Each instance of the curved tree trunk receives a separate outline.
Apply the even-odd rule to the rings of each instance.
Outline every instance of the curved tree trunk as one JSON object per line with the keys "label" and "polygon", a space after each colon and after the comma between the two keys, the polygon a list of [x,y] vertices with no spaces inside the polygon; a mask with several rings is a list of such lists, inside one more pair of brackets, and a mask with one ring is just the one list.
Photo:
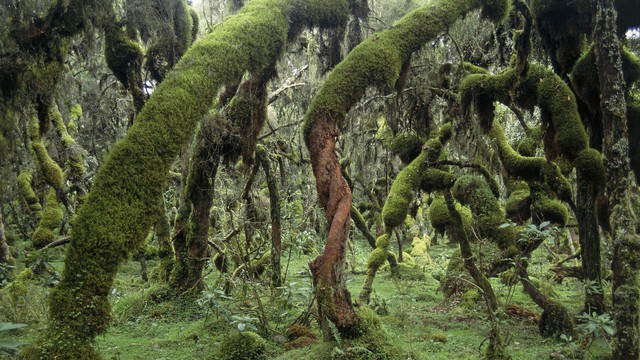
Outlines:
{"label": "curved tree trunk", "polygon": [[[223,86],[234,83],[247,72],[261,73],[271,66],[284,49],[287,38],[294,38],[298,31],[314,23],[329,27],[344,24],[348,8],[346,0],[324,1],[320,7],[316,1],[295,0],[303,3],[293,7],[293,1],[267,0],[255,0],[246,5],[237,15],[228,18],[206,37],[195,43],[159,86],[141,111],[124,139],[117,143],[97,173],[91,191],[73,222],[74,236],[67,250],[64,273],[60,282],[52,291],[50,298],[50,322],[42,338],[23,350],[22,358],[93,359],[100,356],[92,346],[93,339],[108,328],[110,316],[109,296],[115,275],[124,255],[136,249],[153,222],[153,213],[167,180],[168,170],[178,153],[191,138],[197,123],[213,104],[214,97]],[[289,19],[297,20],[289,24]]]}
{"label": "curved tree trunk", "polygon": [[510,3],[505,1],[487,3],[477,0],[445,0],[432,3],[407,15],[388,30],[375,35],[358,45],[329,75],[314,100],[305,120],[304,134],[310,153],[320,204],[325,210],[329,228],[327,243],[323,254],[314,260],[311,265],[321,318],[328,317],[337,327],[343,336],[349,337],[357,333],[358,318],[352,307],[349,293],[345,286],[345,257],[347,237],[349,229],[349,215],[352,199],[350,190],[342,175],[335,149],[335,145],[347,113],[363,95],[367,86],[394,88],[402,69],[415,51],[419,50],[424,43],[432,40],[458,20],[460,16],[484,5],[483,15],[498,22],[507,14]]}

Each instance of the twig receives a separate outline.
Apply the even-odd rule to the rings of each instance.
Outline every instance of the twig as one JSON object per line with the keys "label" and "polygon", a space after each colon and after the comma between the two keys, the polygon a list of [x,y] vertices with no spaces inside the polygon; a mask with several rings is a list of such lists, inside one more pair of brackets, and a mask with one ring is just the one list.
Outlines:
{"label": "twig", "polygon": [[41,248],[39,251],[42,251],[59,246],[69,243],[71,239],[71,236],[67,236],[67,237],[62,238],[54,241]]}

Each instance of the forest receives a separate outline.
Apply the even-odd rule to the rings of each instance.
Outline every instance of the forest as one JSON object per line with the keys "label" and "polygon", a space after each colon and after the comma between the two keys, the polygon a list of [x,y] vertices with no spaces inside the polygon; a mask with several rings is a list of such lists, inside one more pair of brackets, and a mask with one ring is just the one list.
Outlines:
{"label": "forest", "polygon": [[217,359],[224,360],[291,359],[589,359],[640,360],[640,164],[640,1],[626,0],[2,0],[0,10],[0,359]]}

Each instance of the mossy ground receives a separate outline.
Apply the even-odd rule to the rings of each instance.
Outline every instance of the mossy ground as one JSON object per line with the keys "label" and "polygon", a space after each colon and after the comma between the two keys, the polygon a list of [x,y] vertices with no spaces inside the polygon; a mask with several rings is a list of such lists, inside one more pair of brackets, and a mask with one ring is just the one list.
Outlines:
{"label": "mossy ground", "polygon": [[[238,324],[225,320],[225,316],[257,318],[260,310],[252,289],[257,289],[269,320],[269,327],[277,331],[265,336],[267,342],[266,355],[268,359],[305,359],[342,358],[337,348],[349,350],[349,341],[340,339],[340,345],[321,343],[300,349],[285,351],[285,346],[272,340],[279,333],[286,336],[286,328],[306,307],[311,285],[307,264],[314,256],[297,254],[294,250],[286,279],[287,290],[279,295],[271,292],[265,282],[236,283],[230,299],[214,297],[217,305],[206,308],[199,305],[194,297],[173,298],[170,292],[155,284],[141,282],[139,263],[131,260],[124,264],[117,276],[111,298],[113,323],[106,333],[97,338],[95,348],[106,359],[213,359],[226,336],[237,331]],[[398,353],[389,359],[480,359],[478,349],[488,335],[490,330],[482,301],[468,300],[464,298],[445,302],[437,280],[444,272],[448,258],[456,250],[455,246],[440,244],[428,248],[433,261],[423,266],[427,280],[398,279],[392,278],[389,271],[380,270],[369,305],[377,313],[390,342],[398,348]],[[504,333],[509,334],[508,350],[514,359],[548,358],[551,353],[570,352],[576,345],[539,337],[537,323],[528,319],[504,315],[501,325]],[[583,284],[579,281],[567,279],[560,285],[546,281],[556,295],[555,299],[566,305],[572,315],[578,315],[582,305]],[[541,311],[532,303],[519,285],[512,289],[495,278],[491,281],[502,305],[518,305],[540,315]],[[349,274],[348,287],[355,299],[365,280],[364,272],[370,248],[364,239],[356,238],[355,265],[358,274]],[[30,325],[19,332],[0,333],[0,338],[13,338],[25,343],[34,341],[40,332],[43,321],[24,319]],[[532,260],[529,269],[532,275],[543,280],[549,266],[541,249]],[[207,286],[204,295],[215,294],[216,285],[223,286],[217,270],[210,271],[205,279]],[[63,249],[52,249],[49,260],[59,271],[62,267]],[[310,327],[316,337],[321,338],[318,326],[313,320]],[[597,341],[589,350],[594,353],[602,350]],[[352,354],[365,350],[353,343]],[[157,264],[157,259],[148,260],[149,270]],[[7,321],[3,312],[0,312],[0,322]],[[410,251],[410,243],[408,238],[404,249]],[[376,358],[365,352],[363,359]],[[248,320],[254,325],[259,325],[259,320]],[[27,245],[17,242],[18,247]],[[287,259],[284,251],[283,264]]]}

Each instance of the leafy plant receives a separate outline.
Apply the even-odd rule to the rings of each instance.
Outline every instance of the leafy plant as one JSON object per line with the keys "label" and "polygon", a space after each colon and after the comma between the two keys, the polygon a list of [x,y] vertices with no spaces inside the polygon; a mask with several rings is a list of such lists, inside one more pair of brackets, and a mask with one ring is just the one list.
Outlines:
{"label": "leafy plant", "polygon": [[260,319],[248,316],[240,315],[232,315],[230,320],[230,324],[236,326],[239,332],[247,331],[257,331],[257,328],[254,322]]}
{"label": "leafy plant", "polygon": [[[0,339],[0,354],[12,354],[18,351],[18,347],[22,344],[12,339]],[[26,324],[6,323],[2,322],[0,325],[0,332],[5,332],[19,329],[27,326]]]}
{"label": "leafy plant", "polygon": [[584,313],[577,316],[579,322],[581,323],[577,325],[577,328],[585,332],[592,342],[597,339],[607,339],[615,333],[613,320],[608,313],[598,314],[594,312],[590,314]]}

